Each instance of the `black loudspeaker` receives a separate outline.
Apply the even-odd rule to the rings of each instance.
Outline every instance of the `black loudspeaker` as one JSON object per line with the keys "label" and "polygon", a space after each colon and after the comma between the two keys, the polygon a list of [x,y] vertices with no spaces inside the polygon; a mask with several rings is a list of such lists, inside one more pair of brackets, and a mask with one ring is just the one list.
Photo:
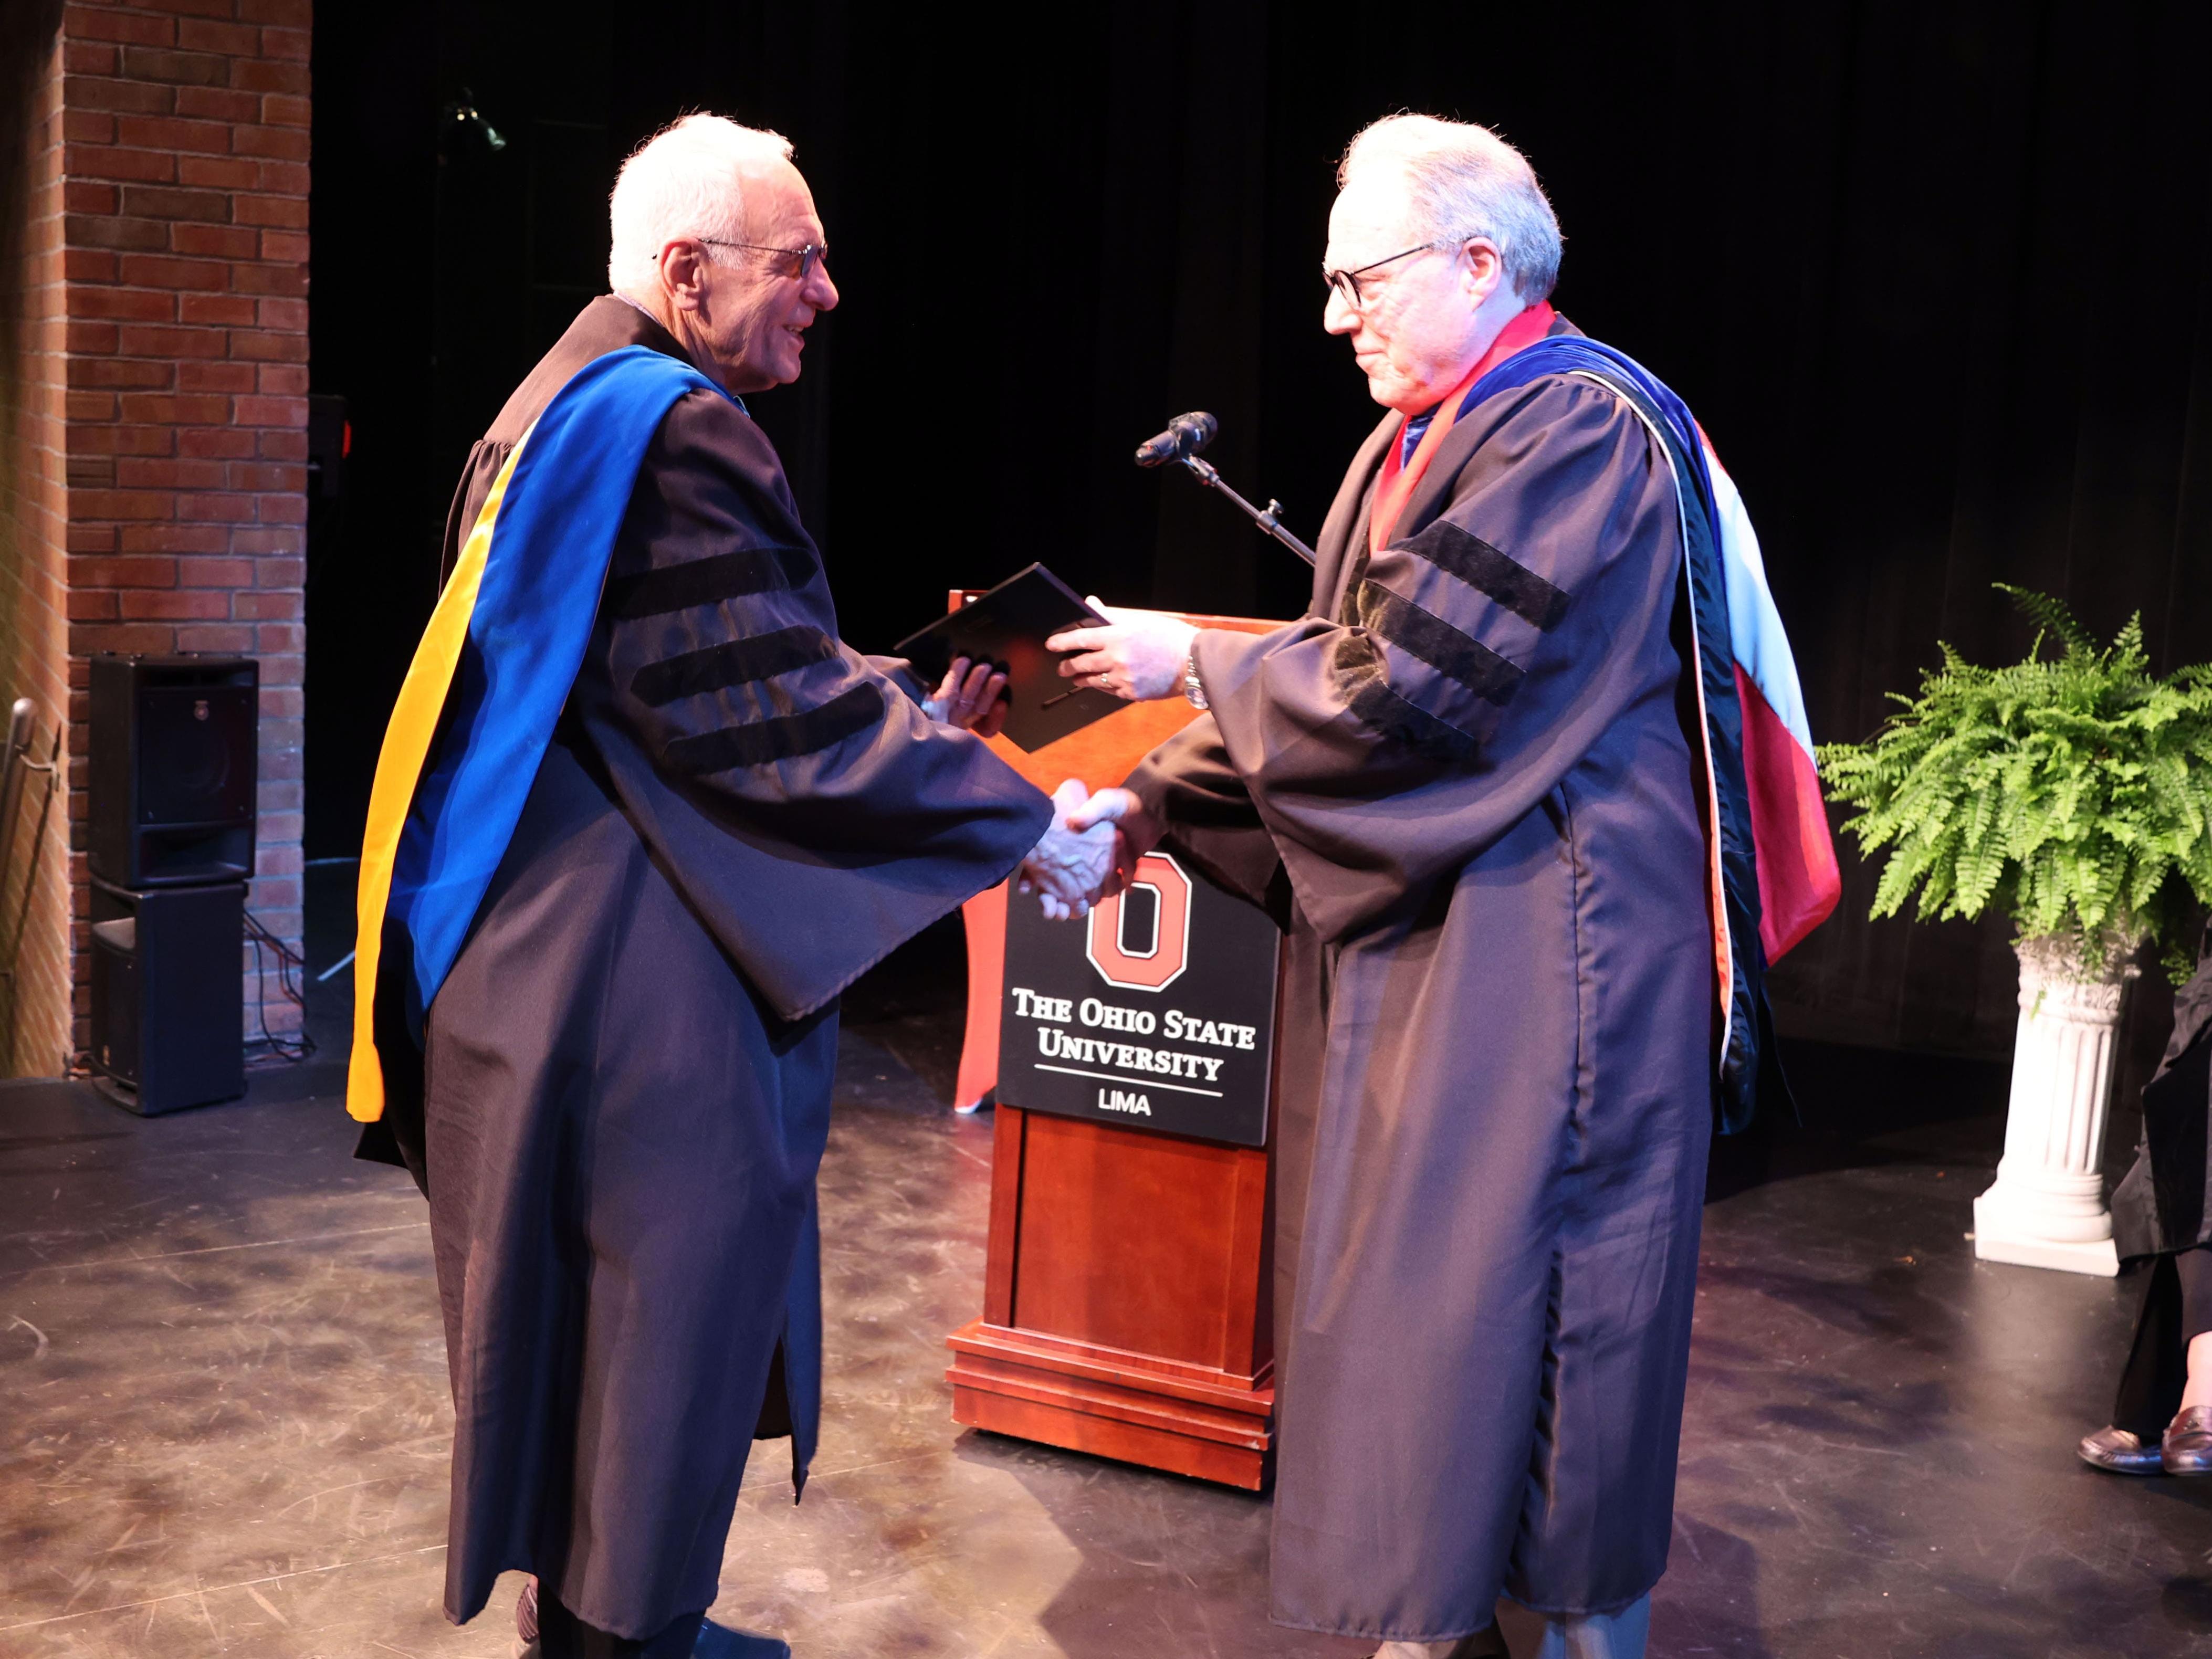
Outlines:
{"label": "black loudspeaker", "polygon": [[91,891],[91,1059],[104,1092],[131,1109],[148,1115],[239,1097],[244,1093],[242,947],[245,883],[238,882],[132,891],[95,878]]}
{"label": "black loudspeaker", "polygon": [[196,655],[130,657],[101,654],[90,663],[89,853],[92,874],[118,887],[131,889],[242,880],[252,873],[257,795],[258,664],[253,659]]}

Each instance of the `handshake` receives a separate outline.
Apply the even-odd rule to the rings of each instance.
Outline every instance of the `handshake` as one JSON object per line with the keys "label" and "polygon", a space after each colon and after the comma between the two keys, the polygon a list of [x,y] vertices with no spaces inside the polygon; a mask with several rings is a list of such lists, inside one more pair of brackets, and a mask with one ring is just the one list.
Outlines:
{"label": "handshake", "polygon": [[[1061,920],[1086,915],[1093,905],[1127,885],[1139,860],[1158,842],[1164,830],[1133,793],[1117,787],[1091,793],[1079,780],[1066,780],[1053,796],[1055,819],[1016,872],[1019,891],[1037,894],[1048,919]],[[1094,597],[1089,605],[1109,619],[1105,624],[1063,630],[1045,641],[1048,649],[1062,655],[1058,672],[1081,688],[1099,690],[1131,702],[1170,697],[1186,686],[1196,628],[1167,613],[1105,606]],[[1006,676],[989,665],[957,657],[924,707],[933,720],[989,738],[1005,725]]]}
{"label": "handshake", "polygon": [[1085,915],[1095,903],[1127,886],[1139,860],[1158,842],[1162,828],[1131,791],[1114,787],[1091,793],[1082,782],[1070,778],[1054,793],[1054,820],[1018,870],[1015,881],[1019,892],[1037,894],[1047,918],[1061,920]]}

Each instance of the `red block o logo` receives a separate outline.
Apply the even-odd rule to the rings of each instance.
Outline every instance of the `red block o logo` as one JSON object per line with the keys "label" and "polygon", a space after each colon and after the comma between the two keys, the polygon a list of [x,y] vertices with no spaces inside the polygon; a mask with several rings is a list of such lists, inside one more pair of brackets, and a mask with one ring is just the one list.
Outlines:
{"label": "red block o logo", "polygon": [[1158,992],[1180,976],[1187,969],[1193,887],[1190,879],[1171,856],[1153,852],[1140,859],[1131,888],[1149,890],[1154,897],[1155,922],[1149,942],[1126,937],[1124,893],[1102,902],[1089,917],[1085,954],[1103,979],[1120,988]]}

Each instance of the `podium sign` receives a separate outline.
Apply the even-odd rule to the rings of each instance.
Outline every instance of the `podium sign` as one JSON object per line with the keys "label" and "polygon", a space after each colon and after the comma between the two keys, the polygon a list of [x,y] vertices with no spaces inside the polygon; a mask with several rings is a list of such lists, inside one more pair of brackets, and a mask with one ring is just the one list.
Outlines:
{"label": "podium sign", "polygon": [[1267,915],[1166,854],[1152,853],[1140,861],[1131,887],[1079,921],[1048,921],[1033,901],[1013,903],[1007,913],[998,1091],[1005,1105],[1256,1148],[1267,1143],[1280,933]]}

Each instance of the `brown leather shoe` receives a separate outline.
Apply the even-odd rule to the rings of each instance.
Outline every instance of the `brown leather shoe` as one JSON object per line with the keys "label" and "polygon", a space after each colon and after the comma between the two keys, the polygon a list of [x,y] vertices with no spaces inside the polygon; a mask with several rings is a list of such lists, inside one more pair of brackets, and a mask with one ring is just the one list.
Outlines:
{"label": "brown leather shoe", "polygon": [[2160,1445],[2146,1445],[2136,1433],[2108,1426],[2081,1439],[2076,1452],[2083,1461],[2100,1469],[2124,1474],[2154,1475],[2166,1472]]}
{"label": "brown leather shoe", "polygon": [[2161,1461],[2164,1472],[2171,1475],[2197,1475],[2212,1474],[2212,1406],[2198,1406],[2180,1411],[2167,1427],[2162,1439]]}

